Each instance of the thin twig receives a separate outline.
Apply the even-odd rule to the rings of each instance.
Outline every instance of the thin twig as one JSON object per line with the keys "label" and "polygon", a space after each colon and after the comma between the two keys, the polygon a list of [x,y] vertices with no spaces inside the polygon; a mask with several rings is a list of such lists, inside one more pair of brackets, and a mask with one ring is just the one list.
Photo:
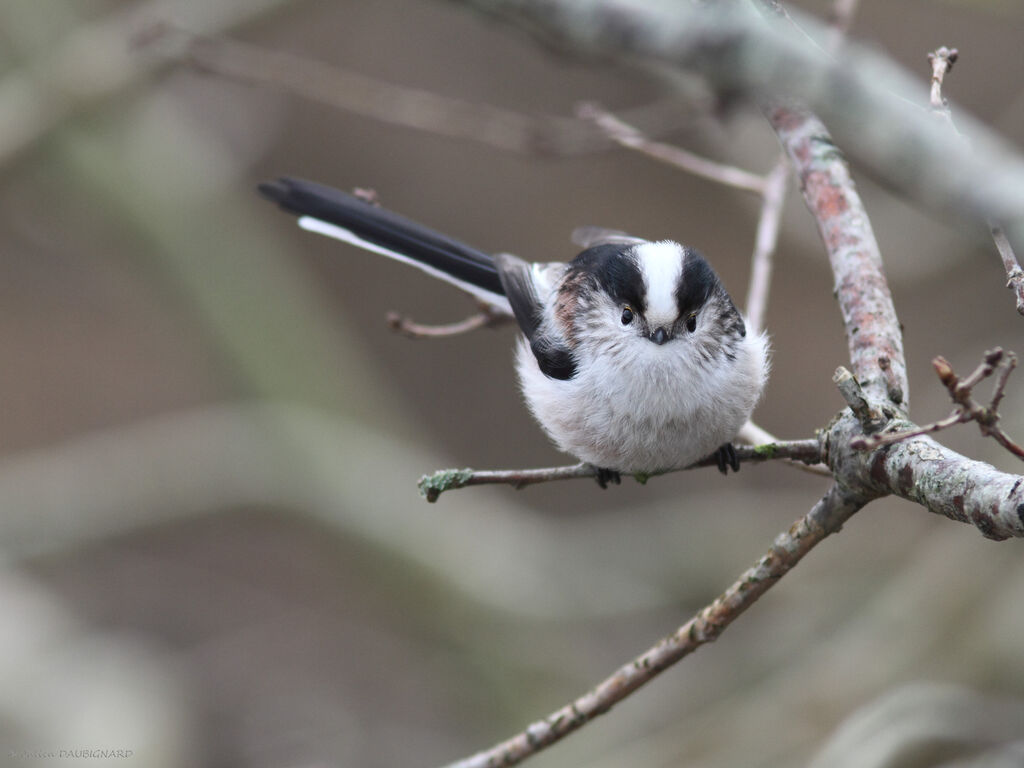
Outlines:
{"label": "thin twig", "polygon": [[[420,493],[430,502],[436,502],[442,492],[475,485],[500,484],[510,485],[517,489],[539,483],[578,478],[596,478],[599,472],[594,466],[586,463],[545,468],[505,470],[475,470],[470,468],[442,470],[421,478],[419,482]],[[754,446],[733,446],[740,463],[747,463],[783,459],[799,461],[809,464],[818,464],[821,460],[821,449],[818,439],[808,439],[777,442]],[[719,465],[716,457],[709,457],[683,468],[656,473],[631,475],[640,483],[645,483],[651,477],[673,471],[679,471]]]}
{"label": "thin twig", "polygon": [[1016,308],[1019,314],[1024,315],[1024,271],[1021,267],[1014,251],[1002,227],[989,221],[990,231],[1006,272],[1007,278],[1006,287],[1014,292],[1016,303]]}
{"label": "thin twig", "polygon": [[[740,444],[759,445],[783,442],[774,435],[753,422],[748,420],[741,428],[735,439]],[[781,459],[782,464],[807,473],[825,477],[832,477],[832,471],[823,463],[809,463],[795,459]]]}
{"label": "thin twig", "polygon": [[866,432],[874,432],[881,428],[887,421],[887,417],[882,413],[869,401],[856,377],[844,366],[839,366],[833,376],[833,380],[842,396]]}
{"label": "thin twig", "polygon": [[386,317],[387,323],[391,329],[408,337],[416,339],[429,338],[441,338],[464,334],[485,327],[494,327],[512,321],[510,316],[498,314],[482,308],[481,311],[460,321],[448,324],[434,325],[420,324],[407,317],[395,312],[389,312]]}
{"label": "thin twig", "polygon": [[768,178],[738,168],[707,159],[676,146],[653,141],[632,125],[595,104],[587,102],[577,106],[577,114],[580,118],[591,121],[600,128],[609,139],[623,147],[628,148],[677,168],[724,185],[764,195]]}
{"label": "thin twig", "polygon": [[[943,96],[942,91],[945,76],[950,72],[959,55],[958,50],[943,46],[928,54],[932,69],[930,96],[930,105],[934,114],[946,123],[953,132],[960,136],[953,123],[952,114],[947,100]],[[1024,315],[1024,274],[1013,248],[1002,227],[990,217],[986,220],[992,239],[1000,256],[1007,278],[1006,287],[1014,292],[1016,307],[1019,314]]]}
{"label": "thin twig", "polygon": [[758,335],[764,328],[764,319],[767,307],[773,267],[773,257],[776,250],[790,167],[788,160],[783,152],[774,167],[764,179],[762,207],[757,227],[746,306],[746,316],[751,334]]}
{"label": "thin twig", "polygon": [[959,56],[958,50],[943,46],[928,54],[928,58],[932,67],[930,94],[930,104],[932,111],[946,120],[952,125],[951,111],[947,102],[942,95],[942,90],[945,76],[952,68]]}
{"label": "thin twig", "polygon": [[770,550],[745,572],[722,594],[669,636],[618,670],[584,695],[546,717],[532,723],[517,735],[491,748],[451,764],[448,768],[495,768],[514,765],[562,739],[605,712],[661,673],[705,644],[716,640],[724,630],[826,537],[840,528],[844,522],[863,505],[858,501],[850,499],[835,484],[820,501],[788,530],[777,536]]}
{"label": "thin twig", "polygon": [[[1024,460],[1024,449],[1012,440],[998,425],[999,417],[998,406],[1004,395],[1008,377],[1017,364],[1017,356],[1012,352],[1004,352],[1000,347],[986,352],[983,361],[966,377],[961,379],[956,375],[948,361],[941,356],[934,359],[933,364],[938,376],[949,392],[955,406],[950,415],[945,418],[929,424],[905,430],[877,434],[851,440],[851,447],[857,450],[868,450],[903,441],[913,437],[936,432],[961,423],[976,421],[983,435],[990,436],[1015,455]],[[992,397],[988,406],[983,406],[972,396],[974,387],[995,372],[996,375]]]}
{"label": "thin twig", "polygon": [[[733,445],[763,445],[783,442],[774,435],[751,421],[747,421],[741,428],[735,439],[737,443]],[[814,475],[824,477],[832,477],[833,473],[824,462],[812,463],[795,459],[787,458],[780,460],[783,465]]]}

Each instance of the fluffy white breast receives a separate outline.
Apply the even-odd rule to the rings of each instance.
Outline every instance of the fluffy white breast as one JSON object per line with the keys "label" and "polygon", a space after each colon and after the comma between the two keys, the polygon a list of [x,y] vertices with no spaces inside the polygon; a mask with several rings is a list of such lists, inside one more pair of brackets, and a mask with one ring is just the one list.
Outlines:
{"label": "fluffy white breast", "polygon": [[661,325],[671,325],[678,316],[676,293],[682,269],[684,253],[681,245],[670,241],[644,243],[635,247],[634,251],[640,271],[645,283],[647,304],[646,313],[647,320],[653,327]]}

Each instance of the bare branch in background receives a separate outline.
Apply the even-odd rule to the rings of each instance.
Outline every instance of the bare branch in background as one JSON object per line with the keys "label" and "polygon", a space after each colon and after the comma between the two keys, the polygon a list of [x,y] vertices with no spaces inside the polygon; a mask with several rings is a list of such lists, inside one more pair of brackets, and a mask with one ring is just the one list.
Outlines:
{"label": "bare branch in background", "polygon": [[578,106],[577,115],[582,119],[592,121],[612,141],[625,148],[631,149],[666,164],[723,185],[763,195],[766,187],[766,178],[738,168],[710,160],[676,146],[653,141],[637,128],[594,103],[585,103]]}
{"label": "bare branch in background", "polygon": [[[536,0],[461,0],[484,11],[523,22],[525,28],[559,26],[577,47],[604,52],[615,50],[627,57],[639,57],[704,76],[709,84],[732,103],[757,103],[767,98],[789,98],[809,105],[842,142],[843,151],[861,162],[887,184],[929,207],[973,223],[985,216],[1001,222],[1011,243],[1024,239],[1024,159],[996,133],[964,115],[960,129],[972,137],[973,147],[969,151],[924,109],[928,96],[918,80],[883,56],[858,44],[844,45],[841,62],[830,57],[781,20],[760,16],[741,3],[653,4],[629,15],[630,30],[623,29],[623,4],[607,0],[596,0],[576,5]],[[794,10],[791,18],[817,36],[826,37],[826,26]],[[814,72],[814,77],[793,75]]]}
{"label": "bare branch in background", "polygon": [[751,261],[751,270],[746,305],[746,314],[751,333],[759,335],[764,329],[773,268],[773,257],[777,247],[781,218],[784,209],[786,188],[790,171],[789,161],[783,154],[764,180],[763,199],[755,237],[755,245]]}
{"label": "bare branch in background", "polygon": [[389,312],[386,317],[389,327],[393,330],[413,339],[451,337],[487,327],[495,327],[512,322],[513,318],[507,315],[494,313],[487,306],[482,306],[479,312],[455,323],[439,325],[427,325],[418,323],[396,312]]}
{"label": "bare branch in background", "polygon": [[[570,479],[598,478],[598,470],[590,464],[581,463],[567,466],[533,469],[499,470],[451,469],[439,471],[423,477],[419,482],[420,493],[430,502],[435,502],[443,492],[476,485],[507,484],[519,489],[533,484]],[[737,459],[742,463],[761,462],[771,460],[792,460],[814,465],[821,461],[821,449],[818,439],[774,442],[755,446],[734,446]],[[672,471],[679,471],[705,467],[719,466],[716,457],[709,457],[687,467]],[[651,477],[662,473],[632,475],[638,482],[645,483]]]}
{"label": "bare branch in background", "polygon": [[120,4],[108,15],[77,27],[61,40],[46,48],[45,52],[0,77],[0,164],[7,161],[45,137],[81,110],[127,89],[168,64],[167,58],[143,54],[146,39],[173,14],[178,22],[201,34],[216,34],[249,21],[282,4],[282,0],[227,0],[215,3],[170,4],[162,0],[149,0],[141,3]]}
{"label": "bare branch in background", "polygon": [[1016,299],[1016,310],[1024,316],[1024,270],[1020,265],[1013,248],[1002,227],[989,221],[990,231],[1004,267],[1007,277],[1006,287],[1014,292]]}
{"label": "bare branch in background", "polygon": [[[948,102],[943,96],[942,91],[945,77],[952,69],[959,56],[959,50],[943,46],[928,54],[932,69],[930,97],[930,105],[933,113],[949,126],[951,131],[956,132]],[[986,220],[993,240],[1002,261],[1007,278],[1006,286],[1014,292],[1017,312],[1024,315],[1024,274],[1013,248],[1002,227],[990,217]]]}
{"label": "bare branch in background", "polygon": [[[183,28],[165,27],[164,36],[182,41],[172,47],[173,52],[184,47],[187,60],[200,69],[219,76],[273,88],[382,122],[483,144],[506,151],[544,155],[570,155],[606,151],[614,146],[602,131],[587,121],[570,117],[529,115],[498,107],[441,95],[427,90],[398,85],[305,58],[219,37],[203,37]],[[647,132],[657,135],[673,131],[691,122],[695,111],[676,97],[625,110],[628,119],[644,126]]]}
{"label": "bare branch in background", "polygon": [[844,522],[860,508],[861,502],[845,495],[835,484],[808,513],[775,539],[769,551],[713,602],[659,643],[619,669],[588,692],[550,715],[529,725],[524,731],[491,748],[451,764],[448,768],[495,768],[517,764],[567,736],[611,708],[664,671],[705,644],[716,640],[726,628],[801,560],[804,556],[829,535],[840,529]]}

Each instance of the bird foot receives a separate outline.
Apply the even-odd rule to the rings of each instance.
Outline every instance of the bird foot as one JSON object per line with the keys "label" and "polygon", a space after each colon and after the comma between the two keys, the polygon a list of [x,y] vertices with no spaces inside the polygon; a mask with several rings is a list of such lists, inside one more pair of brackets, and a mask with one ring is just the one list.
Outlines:
{"label": "bird foot", "polygon": [[716,458],[719,471],[724,475],[728,475],[728,468],[732,468],[733,472],[738,472],[740,468],[740,463],[734,447],[730,442],[723,445],[713,454]]}
{"label": "bird foot", "polygon": [[621,477],[620,472],[603,468],[595,467],[595,478],[599,486],[603,489],[607,489],[609,482],[618,486],[621,482]]}

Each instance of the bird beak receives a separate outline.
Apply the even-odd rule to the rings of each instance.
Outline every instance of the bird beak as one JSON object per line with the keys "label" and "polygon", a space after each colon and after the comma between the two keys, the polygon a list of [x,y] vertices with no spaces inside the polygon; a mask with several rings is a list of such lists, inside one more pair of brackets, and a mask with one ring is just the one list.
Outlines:
{"label": "bird beak", "polygon": [[663,327],[659,327],[651,334],[650,338],[655,344],[662,345],[668,341],[671,338],[669,334]]}

